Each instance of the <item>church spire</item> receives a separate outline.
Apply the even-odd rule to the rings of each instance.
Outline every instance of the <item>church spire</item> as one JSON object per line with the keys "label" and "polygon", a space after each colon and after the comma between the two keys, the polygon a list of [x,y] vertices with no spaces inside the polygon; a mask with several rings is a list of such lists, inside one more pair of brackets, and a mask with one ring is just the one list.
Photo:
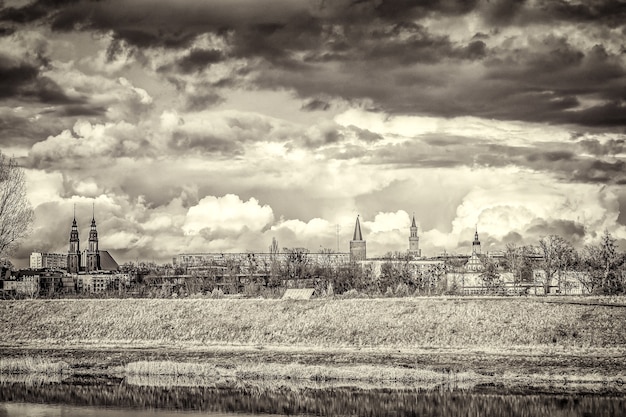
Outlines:
{"label": "church spire", "polygon": [[75,204],[74,206],[74,215],[70,233],[69,246],[67,261],[67,268],[69,273],[78,273],[80,269],[80,253],[79,234],[76,220],[75,211]]}
{"label": "church spire", "polygon": [[477,225],[476,226],[474,240],[472,244],[472,250],[473,254],[480,254],[481,252],[481,243],[478,236]]}
{"label": "church spire", "polygon": [[100,257],[98,243],[98,235],[96,227],[95,214],[95,203],[92,206],[92,216],[91,229],[89,233],[89,238],[87,256],[87,270],[88,272],[100,270]]}
{"label": "church spire", "polygon": [[362,236],[359,218],[359,215],[357,215],[353,239],[353,241],[363,241]]}
{"label": "church spire", "polygon": [[419,243],[418,228],[416,224],[415,217],[415,213],[413,213],[412,221],[410,229],[409,244],[409,254],[414,257],[421,257],[421,251],[419,248]]}
{"label": "church spire", "polygon": [[366,243],[363,239],[360,225],[360,221],[359,216],[357,216],[353,238],[350,242],[350,258],[351,262],[362,261],[366,260]]}

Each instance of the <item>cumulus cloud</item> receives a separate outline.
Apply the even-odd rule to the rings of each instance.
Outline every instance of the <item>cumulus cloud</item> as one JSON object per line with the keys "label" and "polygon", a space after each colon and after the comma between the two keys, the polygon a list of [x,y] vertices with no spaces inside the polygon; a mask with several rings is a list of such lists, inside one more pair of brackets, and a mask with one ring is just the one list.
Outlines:
{"label": "cumulus cloud", "polygon": [[92,124],[84,120],[78,120],[72,130],[66,130],[59,134],[48,138],[44,141],[36,143],[32,148],[29,158],[33,167],[43,167],[65,165],[74,166],[108,164],[108,160],[120,157],[133,155],[134,157],[147,151],[141,146],[145,143],[135,126],[125,122],[98,124]]}
{"label": "cumulus cloud", "polygon": [[228,194],[222,197],[208,196],[200,200],[198,204],[189,208],[185,221],[182,227],[183,231],[188,235],[201,233],[212,238],[218,238],[230,234],[239,234],[247,231],[258,232],[269,226],[274,219],[272,208],[266,205],[261,206],[257,200],[252,198],[244,203],[237,195]]}
{"label": "cumulus cloud", "polygon": [[503,184],[496,189],[476,188],[466,195],[463,202],[457,209],[456,218],[453,222],[452,235],[463,236],[470,240],[472,228],[478,226],[480,232],[500,241],[511,233],[517,233],[529,242],[551,233],[558,233],[578,246],[592,242],[606,229],[615,230],[620,239],[626,232],[624,228],[614,229],[620,211],[616,189],[597,185],[545,184],[533,184],[532,188],[519,183]]}

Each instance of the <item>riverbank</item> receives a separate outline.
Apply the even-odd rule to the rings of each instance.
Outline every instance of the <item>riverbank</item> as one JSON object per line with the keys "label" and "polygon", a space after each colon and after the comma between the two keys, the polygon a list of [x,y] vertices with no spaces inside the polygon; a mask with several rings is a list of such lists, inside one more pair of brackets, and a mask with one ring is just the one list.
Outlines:
{"label": "riverbank", "polygon": [[[401,375],[405,381],[420,383],[420,375],[430,375],[427,384],[447,383],[451,376],[470,384],[494,383],[521,386],[544,385],[569,386],[589,384],[622,393],[626,372],[626,334],[622,331],[626,309],[618,303],[590,304],[590,299],[566,304],[536,299],[487,298],[481,299],[407,298],[403,299],[283,301],[279,300],[37,300],[0,302],[0,354],[6,358],[40,357],[67,363],[73,375],[125,375],[129,364],[140,362],[182,364],[189,367],[229,370],[236,378],[259,379],[257,366],[264,365],[263,379],[293,380],[297,374],[305,381],[340,380],[367,382],[371,375]],[[390,381],[376,381],[380,386]]]}
{"label": "riverbank", "polygon": [[75,345],[145,347],[153,346],[196,347],[216,345],[287,346],[347,348],[484,347],[494,348],[555,346],[577,348],[626,347],[626,333],[621,330],[626,319],[626,308],[618,305],[548,303],[541,298],[495,298],[475,299],[453,298],[402,298],[397,299],[354,299],[346,300],[324,299],[305,301],[249,299],[179,299],[29,300],[0,302],[0,331],[5,345],[37,344],[62,347]]}

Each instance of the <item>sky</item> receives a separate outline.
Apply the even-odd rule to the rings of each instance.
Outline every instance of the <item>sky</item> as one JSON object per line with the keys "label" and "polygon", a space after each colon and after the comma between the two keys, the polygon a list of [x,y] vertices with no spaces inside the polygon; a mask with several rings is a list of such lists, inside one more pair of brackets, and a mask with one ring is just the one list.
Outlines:
{"label": "sky", "polygon": [[177,253],[267,251],[274,237],[280,248],[332,249],[347,253],[358,214],[370,257],[408,249],[410,219],[415,214],[423,255],[468,254],[477,227],[484,251],[500,251],[507,243],[536,245],[540,237],[558,233],[578,248],[596,242],[605,229],[614,235],[622,249],[626,247],[626,3],[621,1],[403,0],[152,0],[0,0],[0,149],[24,166],[29,198],[36,215],[31,234],[13,255],[15,264],[27,266],[31,251],[67,252],[74,207],[83,249],[94,209],[102,249],[111,251],[119,263],[134,261],[170,262]]}

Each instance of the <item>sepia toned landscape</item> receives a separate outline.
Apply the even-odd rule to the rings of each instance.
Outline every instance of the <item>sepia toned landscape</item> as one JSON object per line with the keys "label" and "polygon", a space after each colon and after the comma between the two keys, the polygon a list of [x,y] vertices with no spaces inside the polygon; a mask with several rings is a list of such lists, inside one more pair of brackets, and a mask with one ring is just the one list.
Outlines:
{"label": "sepia toned landscape", "polygon": [[613,0],[0,0],[0,416],[212,417],[274,415],[594,417],[626,416],[626,43],[626,3]]}

